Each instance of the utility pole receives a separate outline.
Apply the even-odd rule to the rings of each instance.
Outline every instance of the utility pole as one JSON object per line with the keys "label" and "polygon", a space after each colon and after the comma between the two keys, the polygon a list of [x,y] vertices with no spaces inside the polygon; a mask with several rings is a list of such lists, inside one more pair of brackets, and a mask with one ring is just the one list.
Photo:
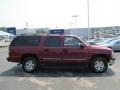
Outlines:
{"label": "utility pole", "polygon": [[28,27],[28,22],[26,22],[26,30]]}
{"label": "utility pole", "polygon": [[75,15],[71,16],[74,17],[74,24],[76,28],[77,26],[77,17],[79,17],[79,15]]}
{"label": "utility pole", "polygon": [[87,6],[88,18],[88,40],[90,40],[90,32],[89,19],[89,0],[87,0]]}

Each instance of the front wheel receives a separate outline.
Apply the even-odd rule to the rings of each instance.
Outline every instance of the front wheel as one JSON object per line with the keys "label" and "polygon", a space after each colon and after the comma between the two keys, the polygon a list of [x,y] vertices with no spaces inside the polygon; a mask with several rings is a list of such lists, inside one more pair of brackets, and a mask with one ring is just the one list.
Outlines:
{"label": "front wheel", "polygon": [[22,67],[25,72],[29,73],[36,72],[34,71],[38,70],[38,65],[39,65],[36,58],[34,57],[27,56],[29,57],[25,57],[23,63],[22,62]]}
{"label": "front wheel", "polygon": [[108,67],[108,63],[106,59],[103,57],[97,57],[93,58],[93,59],[90,64],[90,67],[93,72],[98,73],[102,73],[106,71]]}

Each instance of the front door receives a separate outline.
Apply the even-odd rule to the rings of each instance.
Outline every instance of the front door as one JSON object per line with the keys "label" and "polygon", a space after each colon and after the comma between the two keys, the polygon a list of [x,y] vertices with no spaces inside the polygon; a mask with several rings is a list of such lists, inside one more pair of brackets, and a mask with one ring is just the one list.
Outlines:
{"label": "front door", "polygon": [[88,52],[84,49],[86,49],[85,46],[84,47],[80,47],[81,45],[80,44],[84,45],[84,43],[81,42],[78,38],[69,36],[65,36],[63,42],[64,44],[62,50],[62,63],[68,63],[66,64],[71,63],[71,64],[76,63],[83,63],[87,62],[87,54]]}

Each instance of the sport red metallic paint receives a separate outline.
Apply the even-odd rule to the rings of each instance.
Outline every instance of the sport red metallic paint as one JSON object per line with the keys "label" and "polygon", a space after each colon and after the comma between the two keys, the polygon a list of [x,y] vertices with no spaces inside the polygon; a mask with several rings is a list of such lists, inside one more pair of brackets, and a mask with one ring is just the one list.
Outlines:
{"label": "sport red metallic paint", "polygon": [[104,72],[107,70],[108,66],[114,64],[115,60],[112,53],[113,53],[111,49],[105,47],[93,46],[90,45],[86,43],[81,39],[78,37],[70,35],[42,35],[38,36],[30,35],[24,35],[22,36],[17,36],[11,43],[9,47],[9,56],[7,59],[8,61],[22,64],[23,70],[28,73],[36,71],[41,64],[49,64],[70,65],[72,64],[77,65],[86,64],[93,72],[100,73]]}

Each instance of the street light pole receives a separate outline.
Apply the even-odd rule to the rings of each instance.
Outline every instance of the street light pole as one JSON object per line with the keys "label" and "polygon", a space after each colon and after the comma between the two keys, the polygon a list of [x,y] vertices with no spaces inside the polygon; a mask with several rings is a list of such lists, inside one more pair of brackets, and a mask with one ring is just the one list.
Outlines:
{"label": "street light pole", "polygon": [[89,19],[89,0],[87,0],[87,5],[88,17],[88,41],[90,38],[90,32]]}
{"label": "street light pole", "polygon": [[28,22],[26,22],[26,30],[28,27]]}
{"label": "street light pole", "polygon": [[75,22],[74,20],[75,27],[77,27],[77,17],[79,17],[79,15],[75,15],[71,16],[74,17]]}

